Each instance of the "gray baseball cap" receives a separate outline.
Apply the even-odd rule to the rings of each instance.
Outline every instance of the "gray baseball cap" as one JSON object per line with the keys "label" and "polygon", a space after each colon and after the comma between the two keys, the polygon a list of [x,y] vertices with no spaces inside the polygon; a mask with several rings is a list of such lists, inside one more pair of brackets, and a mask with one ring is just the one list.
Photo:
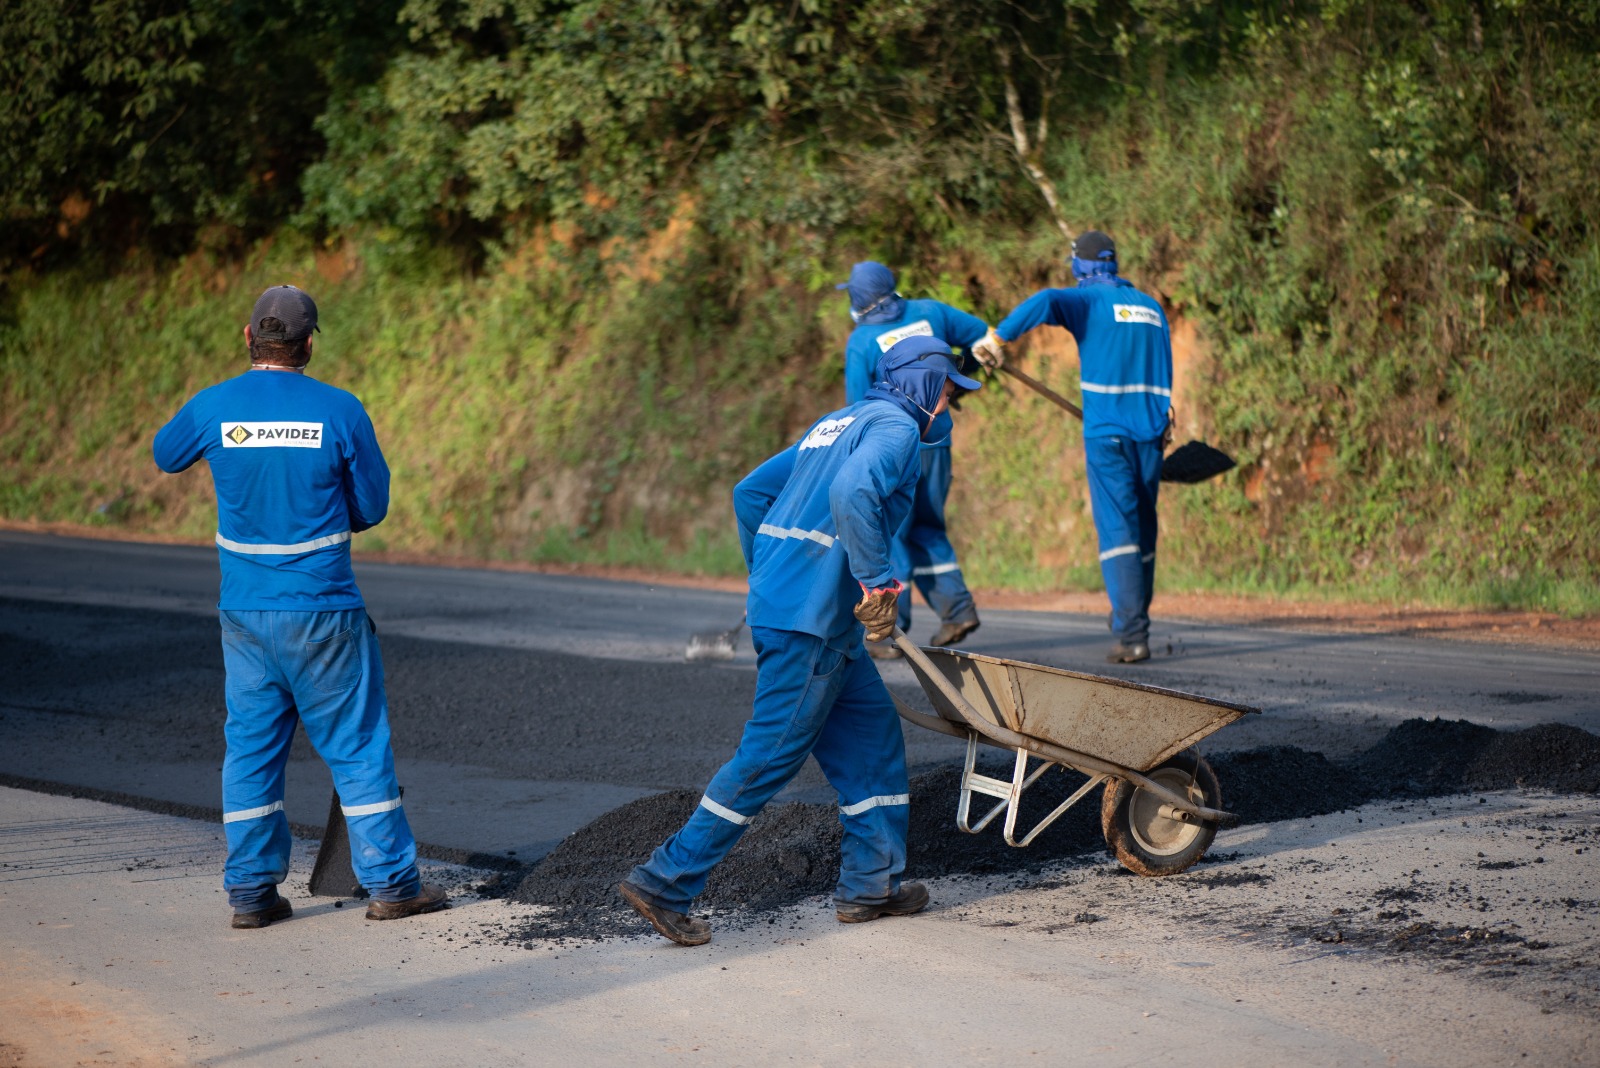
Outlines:
{"label": "gray baseball cap", "polygon": [[[317,308],[311,297],[303,291],[291,285],[279,285],[267,289],[255,303],[250,324],[254,337],[261,340],[292,341],[308,338],[314,331],[319,333]],[[277,319],[282,325],[267,329],[262,326],[263,319]]]}

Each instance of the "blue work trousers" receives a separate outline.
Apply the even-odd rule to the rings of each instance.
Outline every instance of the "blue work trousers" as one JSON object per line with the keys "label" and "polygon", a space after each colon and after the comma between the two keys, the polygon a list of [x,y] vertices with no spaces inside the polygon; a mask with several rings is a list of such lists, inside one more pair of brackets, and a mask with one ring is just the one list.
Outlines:
{"label": "blue work trousers", "polygon": [[1124,645],[1148,642],[1149,608],[1153,594],[1157,532],[1157,500],[1163,455],[1160,440],[1142,441],[1124,437],[1084,438],[1087,476],[1103,578],[1111,606],[1111,630]]}
{"label": "blue work trousers", "polygon": [[659,905],[683,913],[703,890],[710,870],[732,849],[753,817],[800,771],[808,755],[814,755],[839,797],[843,837],[836,899],[843,903],[881,903],[897,892],[905,863],[910,801],[904,747],[898,715],[874,664],[864,656],[852,660],[811,634],[752,627],[759,669],[753,712],[734,757],[715,774],[688,823],[628,877]]}
{"label": "blue work trousers", "polygon": [[964,582],[957,556],[946,530],[945,508],[952,479],[951,452],[950,447],[920,448],[921,471],[914,494],[912,510],[891,544],[891,564],[896,578],[906,586],[898,601],[900,630],[910,631],[913,585],[944,623],[966,622],[977,618],[973,598]]}
{"label": "blue work trousers", "polygon": [[364,609],[337,611],[221,611],[226,687],[226,752],[223,770],[223,818],[228,846],[225,885],[233,908],[246,912],[270,905],[289,868],[291,838],[283,809],[285,770],[297,722],[303,724],[310,742],[329,767],[348,827],[353,869],[361,885],[379,900],[404,900],[420,892],[415,841],[403,811],[394,769],[378,641]]}

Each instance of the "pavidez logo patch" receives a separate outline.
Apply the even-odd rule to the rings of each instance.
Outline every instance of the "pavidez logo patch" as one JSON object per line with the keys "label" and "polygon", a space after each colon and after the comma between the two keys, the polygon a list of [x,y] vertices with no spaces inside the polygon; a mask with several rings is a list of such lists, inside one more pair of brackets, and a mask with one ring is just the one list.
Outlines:
{"label": "pavidez logo patch", "polygon": [[1139,305],[1113,304],[1114,319],[1119,323],[1133,323],[1157,326],[1161,326],[1161,319],[1157,310]]}
{"label": "pavidez logo patch", "polygon": [[274,421],[270,422],[233,421],[220,423],[221,439],[224,448],[252,448],[277,447],[321,448],[324,423]]}
{"label": "pavidez logo patch", "polygon": [[816,425],[800,444],[800,450],[832,446],[842,432],[855,420],[854,415],[834,420],[826,420]]}
{"label": "pavidez logo patch", "polygon": [[896,343],[907,338],[917,336],[933,336],[931,325],[927,320],[920,320],[880,335],[877,339],[881,351],[887,353]]}

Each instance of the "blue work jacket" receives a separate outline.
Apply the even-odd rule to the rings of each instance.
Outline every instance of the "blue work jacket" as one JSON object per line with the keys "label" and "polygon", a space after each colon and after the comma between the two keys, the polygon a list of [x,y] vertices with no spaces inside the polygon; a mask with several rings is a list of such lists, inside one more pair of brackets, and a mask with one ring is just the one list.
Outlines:
{"label": "blue work jacket", "polygon": [[1038,325],[1064,326],[1078,342],[1084,437],[1126,436],[1138,440],[1159,440],[1167,427],[1172,394],[1172,359],[1169,326],[1158,302],[1120,279],[1114,284],[1084,284],[1071,288],[1041,290],[1018,306],[995,328],[1000,337],[1011,342]]}
{"label": "blue work jacket", "polygon": [[851,610],[861,600],[862,588],[882,588],[895,582],[889,553],[893,535],[909,513],[920,466],[918,455],[919,428],[913,419],[893,403],[875,399],[848,406],[817,421],[797,444],[766,461],[735,486],[733,497],[743,552],[750,574],[749,625],[811,634],[852,655],[860,655],[862,629]]}
{"label": "blue work jacket", "polygon": [[364,606],[350,563],[350,536],[383,520],[389,504],[389,472],[366,411],[355,396],[295,372],[254,369],[198,393],[155,435],[154,460],[161,469],[176,474],[203,458],[208,461],[215,486],[218,515],[217,535],[222,578],[219,608],[226,610],[340,610]]}
{"label": "blue work jacket", "polygon": [[[892,323],[861,323],[850,333],[845,352],[846,404],[856,404],[876,382],[878,359],[898,341],[914,336],[933,336],[956,348],[969,347],[986,335],[989,326],[982,320],[934,299],[903,300],[904,310]],[[950,413],[945,412],[936,417],[923,448],[949,448],[952,425]]]}

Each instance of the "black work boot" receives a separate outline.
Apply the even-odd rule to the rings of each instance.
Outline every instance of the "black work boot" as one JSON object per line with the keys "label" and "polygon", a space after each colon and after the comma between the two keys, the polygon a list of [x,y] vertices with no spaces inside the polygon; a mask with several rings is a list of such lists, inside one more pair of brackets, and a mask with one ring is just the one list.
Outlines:
{"label": "black work boot", "polygon": [[416,896],[398,901],[372,901],[366,910],[365,919],[379,921],[397,919],[437,911],[448,907],[448,899],[445,890],[436,884],[424,883]]}
{"label": "black work boot", "polygon": [[957,644],[981,626],[979,619],[974,615],[971,619],[960,621],[948,621],[944,623],[932,638],[930,644],[937,647],[949,646]]}
{"label": "black work boot", "polygon": [[912,882],[902,884],[898,891],[882,903],[870,904],[836,903],[836,916],[839,921],[845,923],[857,923],[870,921],[885,916],[902,916],[916,914],[929,905],[929,895],[923,884]]}
{"label": "black work boot", "polygon": [[231,919],[231,927],[235,929],[254,929],[266,927],[277,921],[285,920],[292,917],[292,908],[288,900],[280,896],[275,896],[275,900],[271,904],[260,909],[249,911],[235,911]]}
{"label": "black work boot", "polygon": [[1144,661],[1150,658],[1150,650],[1147,642],[1140,641],[1129,644],[1119,644],[1106,656],[1107,663],[1118,664],[1129,664]]}
{"label": "black work boot", "polygon": [[651,924],[660,934],[681,945],[688,946],[698,946],[709,942],[712,936],[710,924],[702,919],[694,918],[653,903],[640,887],[625,880],[618,884],[618,890],[623,899]]}

